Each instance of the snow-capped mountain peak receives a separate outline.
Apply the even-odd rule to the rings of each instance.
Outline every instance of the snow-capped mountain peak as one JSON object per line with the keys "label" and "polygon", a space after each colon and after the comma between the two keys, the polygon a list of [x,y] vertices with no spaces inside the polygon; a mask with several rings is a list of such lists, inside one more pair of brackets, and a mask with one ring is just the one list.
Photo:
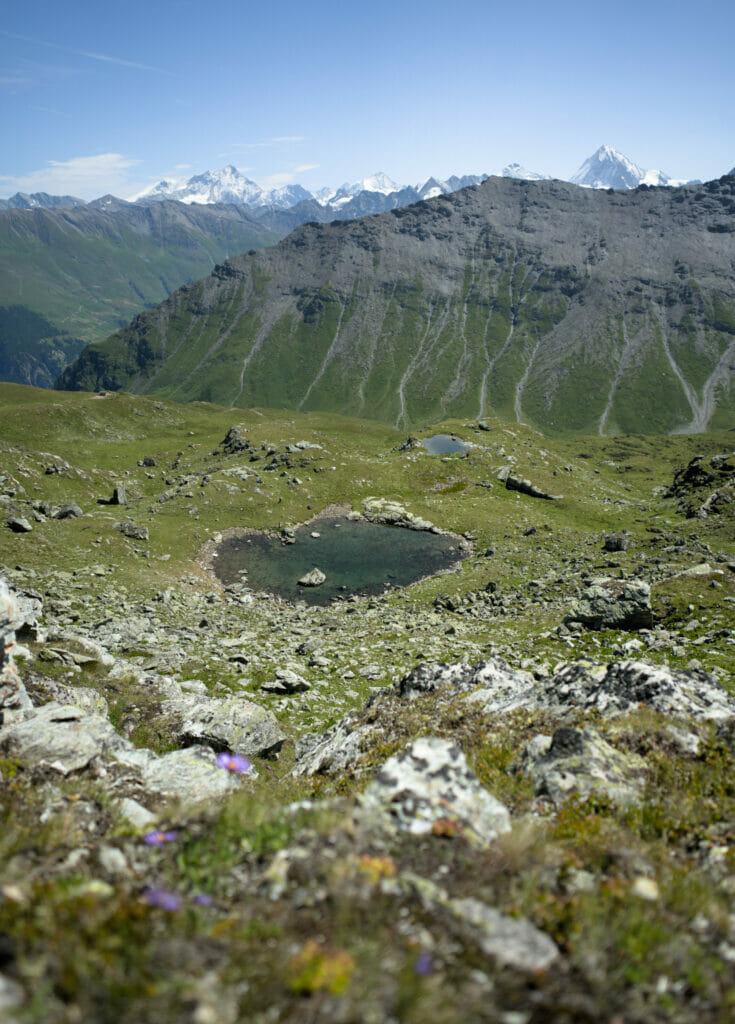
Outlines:
{"label": "snow-capped mountain peak", "polygon": [[546,174],[529,170],[517,163],[512,163],[504,167],[502,171],[502,176],[512,178],[524,180],[550,180],[550,176]]}
{"label": "snow-capped mountain peak", "polygon": [[586,187],[597,188],[632,189],[643,183],[647,184],[664,185],[669,183],[670,179],[661,171],[646,171],[609,145],[603,145],[583,163],[577,172],[569,180],[573,183]]}

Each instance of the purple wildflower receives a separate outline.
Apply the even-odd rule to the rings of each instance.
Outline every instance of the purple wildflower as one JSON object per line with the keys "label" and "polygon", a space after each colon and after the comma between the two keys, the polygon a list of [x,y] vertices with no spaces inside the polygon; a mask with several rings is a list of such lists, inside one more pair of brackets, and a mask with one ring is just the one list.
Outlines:
{"label": "purple wildflower", "polygon": [[196,904],[202,906],[212,906],[214,902],[213,898],[209,894],[203,893],[199,893],[194,896],[193,901]]}
{"label": "purple wildflower", "polygon": [[217,765],[222,768],[232,773],[243,774],[247,772],[251,766],[251,762],[242,755],[222,752],[217,756]]}
{"label": "purple wildflower", "polygon": [[418,956],[414,966],[415,973],[420,976],[425,976],[433,972],[433,963],[431,954],[429,952],[423,951]]}
{"label": "purple wildflower", "polygon": [[179,911],[181,904],[179,897],[171,891],[156,887],[147,887],[143,893],[143,898],[148,905],[152,907],[156,907],[170,912]]}
{"label": "purple wildflower", "polygon": [[150,846],[161,846],[168,842],[175,841],[178,837],[178,833],[175,831],[167,831],[155,830],[148,833],[144,836],[144,842]]}

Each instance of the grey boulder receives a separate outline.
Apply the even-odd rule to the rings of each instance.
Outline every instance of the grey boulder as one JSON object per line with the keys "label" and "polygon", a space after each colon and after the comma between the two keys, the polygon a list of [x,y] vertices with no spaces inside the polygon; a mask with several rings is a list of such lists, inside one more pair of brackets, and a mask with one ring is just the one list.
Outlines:
{"label": "grey boulder", "polygon": [[480,846],[487,846],[501,834],[510,830],[510,816],[507,808],[484,788],[471,770],[462,751],[449,741],[434,737],[423,737],[414,741],[403,751],[386,762],[360,798],[360,813],[385,813],[400,830],[416,834],[426,834],[441,828],[460,833]]}
{"label": "grey boulder", "polygon": [[162,706],[163,714],[170,717],[173,729],[184,743],[207,744],[221,750],[226,750],[249,756],[273,756],[280,750],[285,738],[274,715],[269,711],[242,697],[218,698],[207,698],[196,696],[188,696],[167,701]]}
{"label": "grey boulder", "polygon": [[643,580],[624,580],[605,577],[600,577],[592,580],[579,598],[573,601],[565,618],[565,623],[578,622],[594,630],[610,629],[633,630],[653,627],[653,614],[650,603],[650,585]]}

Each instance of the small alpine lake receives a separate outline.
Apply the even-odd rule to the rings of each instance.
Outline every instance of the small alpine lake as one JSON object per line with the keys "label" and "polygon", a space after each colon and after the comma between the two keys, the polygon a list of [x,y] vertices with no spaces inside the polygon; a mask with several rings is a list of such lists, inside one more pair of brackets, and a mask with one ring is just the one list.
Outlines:
{"label": "small alpine lake", "polygon": [[[240,581],[255,591],[266,591],[290,601],[302,600],[311,605],[325,605],[334,599],[381,594],[388,588],[401,587],[451,567],[468,554],[466,543],[452,534],[440,534],[336,516],[315,519],[293,531],[293,541],[288,543],[279,535],[256,531],[234,532],[220,541],[212,553],[210,565],[217,578],[226,586]],[[325,581],[316,586],[301,585],[299,581],[316,568],[326,576]]]}
{"label": "small alpine lake", "polygon": [[454,435],[444,434],[438,434],[425,438],[421,439],[421,444],[429,454],[455,454],[467,452],[471,449],[471,446]]}

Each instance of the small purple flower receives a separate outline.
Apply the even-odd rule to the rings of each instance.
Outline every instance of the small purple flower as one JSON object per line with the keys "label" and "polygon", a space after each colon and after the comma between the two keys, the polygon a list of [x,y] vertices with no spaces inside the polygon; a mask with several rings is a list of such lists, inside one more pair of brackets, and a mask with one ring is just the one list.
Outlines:
{"label": "small purple flower", "polygon": [[429,952],[423,951],[418,956],[414,966],[415,973],[420,976],[425,976],[432,973],[433,969],[433,963],[431,954]]}
{"label": "small purple flower", "polygon": [[251,762],[242,755],[222,752],[217,756],[217,765],[222,768],[233,773],[242,774],[247,773],[251,766]]}
{"label": "small purple flower", "polygon": [[181,902],[178,896],[173,892],[157,887],[147,887],[143,893],[143,898],[148,905],[152,907],[156,907],[170,912],[174,912],[180,909]]}
{"label": "small purple flower", "polygon": [[178,837],[178,833],[175,831],[167,831],[155,830],[148,833],[144,836],[144,842],[150,846],[161,846],[168,842],[175,841]]}
{"label": "small purple flower", "polygon": [[208,907],[213,905],[214,901],[212,897],[208,894],[204,893],[198,893],[193,898],[193,902],[198,905]]}

